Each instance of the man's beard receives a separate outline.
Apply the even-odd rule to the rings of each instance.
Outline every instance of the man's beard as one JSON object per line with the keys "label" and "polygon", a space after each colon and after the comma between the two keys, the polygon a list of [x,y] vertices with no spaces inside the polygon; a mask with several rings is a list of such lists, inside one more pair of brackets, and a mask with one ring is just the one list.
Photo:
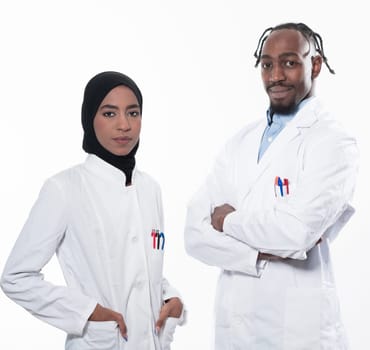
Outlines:
{"label": "man's beard", "polygon": [[291,104],[286,106],[282,105],[278,105],[270,104],[270,110],[272,114],[274,114],[287,115],[295,113],[298,107],[298,105],[293,103]]}

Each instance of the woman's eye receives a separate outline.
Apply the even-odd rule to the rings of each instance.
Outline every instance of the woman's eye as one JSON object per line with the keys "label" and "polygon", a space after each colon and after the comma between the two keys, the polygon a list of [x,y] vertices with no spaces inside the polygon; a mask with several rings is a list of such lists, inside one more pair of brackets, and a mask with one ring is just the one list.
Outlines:
{"label": "woman's eye", "polygon": [[108,111],[103,113],[104,117],[110,118],[115,116],[115,113],[111,111]]}
{"label": "woman's eye", "polygon": [[133,110],[135,111],[130,111],[128,112],[128,116],[133,117],[138,117],[140,116],[140,112],[137,110]]}

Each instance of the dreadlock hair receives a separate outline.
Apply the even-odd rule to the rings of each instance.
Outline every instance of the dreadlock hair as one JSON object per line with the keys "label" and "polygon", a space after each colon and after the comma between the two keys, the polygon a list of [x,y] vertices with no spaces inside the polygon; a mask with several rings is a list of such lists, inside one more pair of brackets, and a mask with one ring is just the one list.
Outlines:
{"label": "dreadlock hair", "polygon": [[254,56],[256,59],[255,67],[257,67],[260,61],[261,57],[262,49],[265,42],[269,35],[274,31],[282,29],[293,29],[299,31],[309,42],[313,41],[315,49],[322,57],[324,62],[328,69],[331,74],[335,74],[335,71],[329,66],[327,57],[324,55],[323,41],[320,35],[303,23],[295,23],[289,22],[278,25],[274,27],[269,27],[264,31],[259,39],[257,47],[255,51]]}

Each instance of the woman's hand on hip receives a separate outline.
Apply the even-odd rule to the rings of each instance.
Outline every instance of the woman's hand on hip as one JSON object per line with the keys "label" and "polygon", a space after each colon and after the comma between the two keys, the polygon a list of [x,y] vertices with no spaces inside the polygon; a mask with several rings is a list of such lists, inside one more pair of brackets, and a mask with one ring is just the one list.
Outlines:
{"label": "woman's hand on hip", "polygon": [[124,320],[123,315],[108,308],[103,307],[99,304],[97,304],[93,312],[90,316],[88,320],[91,321],[103,322],[104,321],[116,321],[120,329],[120,332],[123,338],[127,341],[128,337],[127,336],[127,328]]}
{"label": "woman's hand on hip", "polygon": [[163,305],[161,309],[159,317],[156,323],[156,332],[159,333],[160,329],[164,326],[165,322],[168,317],[180,318],[183,309],[183,305],[180,299],[176,297],[167,300]]}

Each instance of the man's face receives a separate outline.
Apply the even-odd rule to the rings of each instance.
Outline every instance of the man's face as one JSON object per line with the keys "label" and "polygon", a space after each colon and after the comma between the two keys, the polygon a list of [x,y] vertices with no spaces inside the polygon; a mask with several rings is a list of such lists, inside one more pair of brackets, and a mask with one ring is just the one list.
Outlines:
{"label": "man's face", "polygon": [[314,49],[300,32],[293,29],[282,29],[273,32],[269,35],[264,44],[261,55],[261,73],[264,86],[270,100],[270,106],[273,111],[278,113],[285,114],[290,113],[304,98],[309,97],[312,93],[313,80],[319,74],[321,66],[321,56],[314,56]]}

